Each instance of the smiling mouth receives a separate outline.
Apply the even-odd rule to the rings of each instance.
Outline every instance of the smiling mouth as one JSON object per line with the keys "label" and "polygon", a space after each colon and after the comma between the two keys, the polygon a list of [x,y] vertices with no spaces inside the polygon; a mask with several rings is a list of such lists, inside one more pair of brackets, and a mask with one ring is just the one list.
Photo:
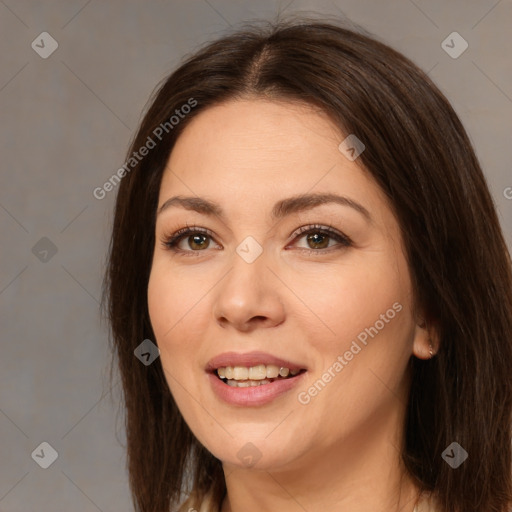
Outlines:
{"label": "smiling mouth", "polygon": [[286,367],[280,367],[276,365],[267,365],[262,364],[250,367],[234,366],[219,367],[213,373],[223,382],[228,386],[242,388],[266,385],[278,380],[286,380],[291,379],[305,372],[305,369],[290,369]]}

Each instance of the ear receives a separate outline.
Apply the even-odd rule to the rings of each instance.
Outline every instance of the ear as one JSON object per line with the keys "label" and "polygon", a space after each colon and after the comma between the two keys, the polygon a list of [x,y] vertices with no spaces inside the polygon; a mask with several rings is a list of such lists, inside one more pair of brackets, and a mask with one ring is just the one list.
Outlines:
{"label": "ear", "polygon": [[440,342],[438,331],[435,322],[428,322],[422,317],[417,319],[414,336],[413,347],[413,353],[417,358],[425,360],[433,358],[439,350]]}

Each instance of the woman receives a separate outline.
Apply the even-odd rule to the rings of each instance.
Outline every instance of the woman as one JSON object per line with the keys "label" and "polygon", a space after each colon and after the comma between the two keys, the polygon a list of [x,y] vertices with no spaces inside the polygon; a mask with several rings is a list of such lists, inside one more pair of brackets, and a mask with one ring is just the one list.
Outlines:
{"label": "woman", "polygon": [[119,187],[104,294],[125,394],[130,486],[138,511],[182,511],[329,510],[427,512],[505,512],[511,504],[511,381],[512,283],[510,259],[483,174],[464,129],[445,97],[424,73],[402,55],[360,31],[325,22],[302,20],[246,29],[213,42],[189,58],[159,88],[133,142]]}

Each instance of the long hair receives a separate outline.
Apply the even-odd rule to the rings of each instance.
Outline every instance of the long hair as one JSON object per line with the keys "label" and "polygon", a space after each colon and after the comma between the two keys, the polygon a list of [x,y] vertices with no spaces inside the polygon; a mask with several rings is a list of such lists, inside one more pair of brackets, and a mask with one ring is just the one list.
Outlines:
{"label": "long hair", "polygon": [[[251,97],[304,102],[324,110],[344,134],[355,134],[367,147],[358,160],[386,195],[400,225],[413,286],[415,304],[423,310],[439,335],[440,347],[436,357],[426,362],[411,356],[412,378],[404,431],[402,460],[420,489],[434,493],[443,512],[505,512],[511,503],[512,319],[512,287],[511,262],[489,190],[466,131],[446,98],[423,71],[401,54],[361,30],[326,20],[298,19],[246,26],[201,48],[158,86],[129,150],[119,185],[103,293],[103,306],[111,328],[112,350],[120,371],[126,415],[128,470],[133,501],[139,512],[173,511],[186,493],[213,494],[215,503],[220,503],[226,491],[221,462],[207,451],[188,428],[170,393],[159,358],[147,367],[134,356],[134,350],[145,339],[154,340],[147,307],[147,290],[155,241],[155,218],[161,177],[172,149],[181,132],[194,117],[211,106],[231,99]],[[464,463],[454,470],[441,455],[455,441],[469,454]],[[141,147],[152,145],[145,157],[135,158]]]}

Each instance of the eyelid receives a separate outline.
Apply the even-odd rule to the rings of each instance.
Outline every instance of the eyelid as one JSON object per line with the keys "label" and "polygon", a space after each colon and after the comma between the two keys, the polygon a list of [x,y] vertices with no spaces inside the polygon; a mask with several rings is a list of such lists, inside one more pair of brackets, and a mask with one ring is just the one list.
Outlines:
{"label": "eyelid", "polygon": [[332,239],[336,240],[338,243],[331,247],[324,249],[316,249],[300,248],[300,250],[309,253],[319,254],[318,255],[331,253],[333,251],[345,247],[345,248],[353,245],[352,240],[342,232],[328,224],[324,225],[318,224],[306,225],[299,228],[292,233],[293,241],[298,238],[302,238],[302,235],[320,232],[325,234]]}
{"label": "eyelid", "polygon": [[[332,239],[336,240],[338,244],[332,247],[324,249],[318,249],[298,248],[302,251],[319,254],[328,253],[340,247],[338,246],[347,247],[353,245],[352,239],[332,226],[328,225],[314,224],[308,224],[300,227],[292,232],[290,236],[293,237],[292,242],[303,235],[313,232],[322,232]],[[162,238],[162,243],[165,248],[176,253],[191,255],[197,255],[205,251],[183,250],[178,248],[177,245],[186,235],[201,234],[208,236],[216,243],[215,236],[211,230],[199,226],[189,225],[186,222],[186,227],[179,229],[170,235]]]}
{"label": "eyelid", "polygon": [[170,235],[164,235],[161,240],[164,247],[170,250],[174,250],[175,252],[188,253],[198,253],[203,251],[187,251],[181,250],[177,248],[177,244],[187,235],[191,235],[197,233],[203,234],[209,236],[213,240],[215,240],[215,236],[213,232],[209,229],[194,225],[190,225],[186,222],[186,227],[181,228],[174,232]]}
{"label": "eyelid", "polygon": [[294,230],[290,236],[294,236],[295,237],[305,233],[316,231],[320,231],[343,238],[350,241],[349,237],[337,229],[332,226],[328,224],[311,224],[300,227]]}

